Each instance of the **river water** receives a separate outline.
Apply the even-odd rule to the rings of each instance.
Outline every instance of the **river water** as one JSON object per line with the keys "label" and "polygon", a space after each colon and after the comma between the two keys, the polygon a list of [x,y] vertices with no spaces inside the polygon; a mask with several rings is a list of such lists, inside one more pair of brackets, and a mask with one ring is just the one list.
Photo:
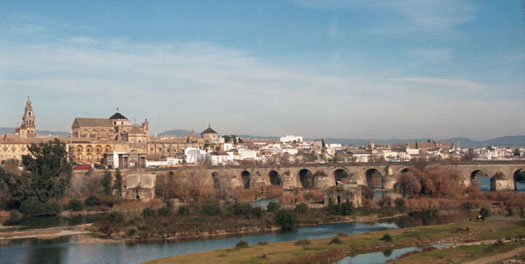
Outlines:
{"label": "river water", "polygon": [[10,264],[21,263],[73,263],[77,264],[90,263],[138,263],[152,259],[204,251],[234,247],[236,243],[242,239],[251,244],[256,244],[260,242],[273,242],[320,238],[334,236],[340,232],[352,234],[399,228],[395,223],[357,223],[320,225],[300,228],[294,232],[281,233],[281,232],[206,240],[199,240],[179,242],[157,242],[129,244],[124,242],[118,243],[83,244],[77,242],[82,240],[83,236],[74,236],[48,240],[31,239],[13,240],[7,245],[0,247],[0,263]]}

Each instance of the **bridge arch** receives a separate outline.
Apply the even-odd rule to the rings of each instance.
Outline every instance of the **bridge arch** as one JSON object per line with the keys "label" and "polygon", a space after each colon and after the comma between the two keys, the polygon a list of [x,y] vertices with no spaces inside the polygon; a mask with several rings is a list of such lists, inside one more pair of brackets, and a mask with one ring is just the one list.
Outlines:
{"label": "bridge arch", "polygon": [[[516,191],[525,191],[525,168],[519,168],[513,173],[514,189]],[[521,182],[520,180],[521,178]]]}
{"label": "bridge arch", "polygon": [[347,183],[350,179],[353,176],[346,169],[342,168],[337,168],[332,172],[335,181],[335,185],[337,186],[341,183]]}
{"label": "bridge arch", "polygon": [[398,174],[406,173],[412,170],[412,168],[410,167],[401,167],[403,168],[399,169]]}
{"label": "bridge arch", "polygon": [[269,177],[270,183],[271,185],[275,185],[277,186],[281,185],[281,176],[278,171],[274,170],[271,170],[269,173]]}
{"label": "bridge arch", "polygon": [[365,172],[365,173],[367,184],[370,188],[377,189],[381,189],[383,188],[382,184],[383,180],[383,174],[380,169],[376,168],[368,168]]}
{"label": "bridge arch", "polygon": [[250,176],[251,178],[250,172],[247,171],[247,170],[243,170],[245,171],[242,171],[241,176],[243,184],[243,188],[246,189],[250,189],[250,185],[251,181]]}
{"label": "bridge arch", "polygon": [[[470,181],[471,183],[475,181],[477,181],[479,186],[479,189],[482,191],[495,190],[495,182],[491,179],[493,179],[490,175],[488,171],[484,169],[476,168],[475,170],[471,171],[470,176]],[[483,182],[485,184],[489,184],[489,189],[483,186]]]}
{"label": "bridge arch", "polygon": [[309,170],[305,168],[302,169],[298,171],[298,177],[303,188],[313,188],[314,186],[314,174]]}

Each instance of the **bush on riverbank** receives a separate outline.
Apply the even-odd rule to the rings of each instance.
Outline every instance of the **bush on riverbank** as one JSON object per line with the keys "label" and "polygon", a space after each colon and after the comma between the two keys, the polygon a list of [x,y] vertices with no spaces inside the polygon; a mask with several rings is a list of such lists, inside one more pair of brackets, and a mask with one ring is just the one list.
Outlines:
{"label": "bush on riverbank", "polygon": [[81,201],[74,199],[73,199],[68,203],[67,208],[67,209],[75,211],[81,211],[83,209],[83,205]]}
{"label": "bush on riverbank", "polygon": [[21,213],[27,216],[53,216],[59,214],[61,211],[61,207],[58,202],[54,200],[50,200],[44,203],[37,200],[30,199],[22,202],[20,208]]}
{"label": "bush on riverbank", "polygon": [[282,209],[276,214],[276,220],[277,224],[281,227],[282,230],[291,230],[295,228],[297,224],[297,219],[294,213],[290,210]]}
{"label": "bush on riverbank", "polygon": [[328,207],[328,210],[331,214],[336,215],[338,215],[347,216],[351,214],[353,210],[353,204],[350,202],[344,202],[346,203],[336,204],[338,205],[332,204],[331,203]]}

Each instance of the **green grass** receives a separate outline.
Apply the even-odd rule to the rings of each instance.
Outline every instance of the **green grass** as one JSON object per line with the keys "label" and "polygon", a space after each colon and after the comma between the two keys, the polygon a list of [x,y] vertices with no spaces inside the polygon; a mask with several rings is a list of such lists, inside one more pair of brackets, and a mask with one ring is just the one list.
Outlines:
{"label": "green grass", "polygon": [[396,260],[396,263],[418,264],[423,263],[458,263],[478,260],[484,258],[504,253],[519,247],[523,247],[522,242],[509,242],[511,243],[497,244],[486,244],[466,246],[459,246],[455,248],[446,249],[430,251],[415,254]]}

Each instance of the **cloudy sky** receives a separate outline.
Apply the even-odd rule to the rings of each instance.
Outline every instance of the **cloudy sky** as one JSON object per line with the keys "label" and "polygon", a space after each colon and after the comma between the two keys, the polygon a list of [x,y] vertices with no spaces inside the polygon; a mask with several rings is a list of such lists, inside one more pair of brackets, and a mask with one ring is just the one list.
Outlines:
{"label": "cloudy sky", "polygon": [[476,139],[525,134],[525,9],[523,1],[390,0],[159,1],[9,1],[0,2],[0,126],[15,127],[20,121],[27,96],[31,96],[39,129],[68,131],[75,117],[110,117],[117,108],[132,121],[150,120],[152,133],[176,128],[202,130],[211,122],[213,128],[223,134],[235,133],[265,136],[291,134],[313,137],[388,138],[441,138],[464,136]]}

